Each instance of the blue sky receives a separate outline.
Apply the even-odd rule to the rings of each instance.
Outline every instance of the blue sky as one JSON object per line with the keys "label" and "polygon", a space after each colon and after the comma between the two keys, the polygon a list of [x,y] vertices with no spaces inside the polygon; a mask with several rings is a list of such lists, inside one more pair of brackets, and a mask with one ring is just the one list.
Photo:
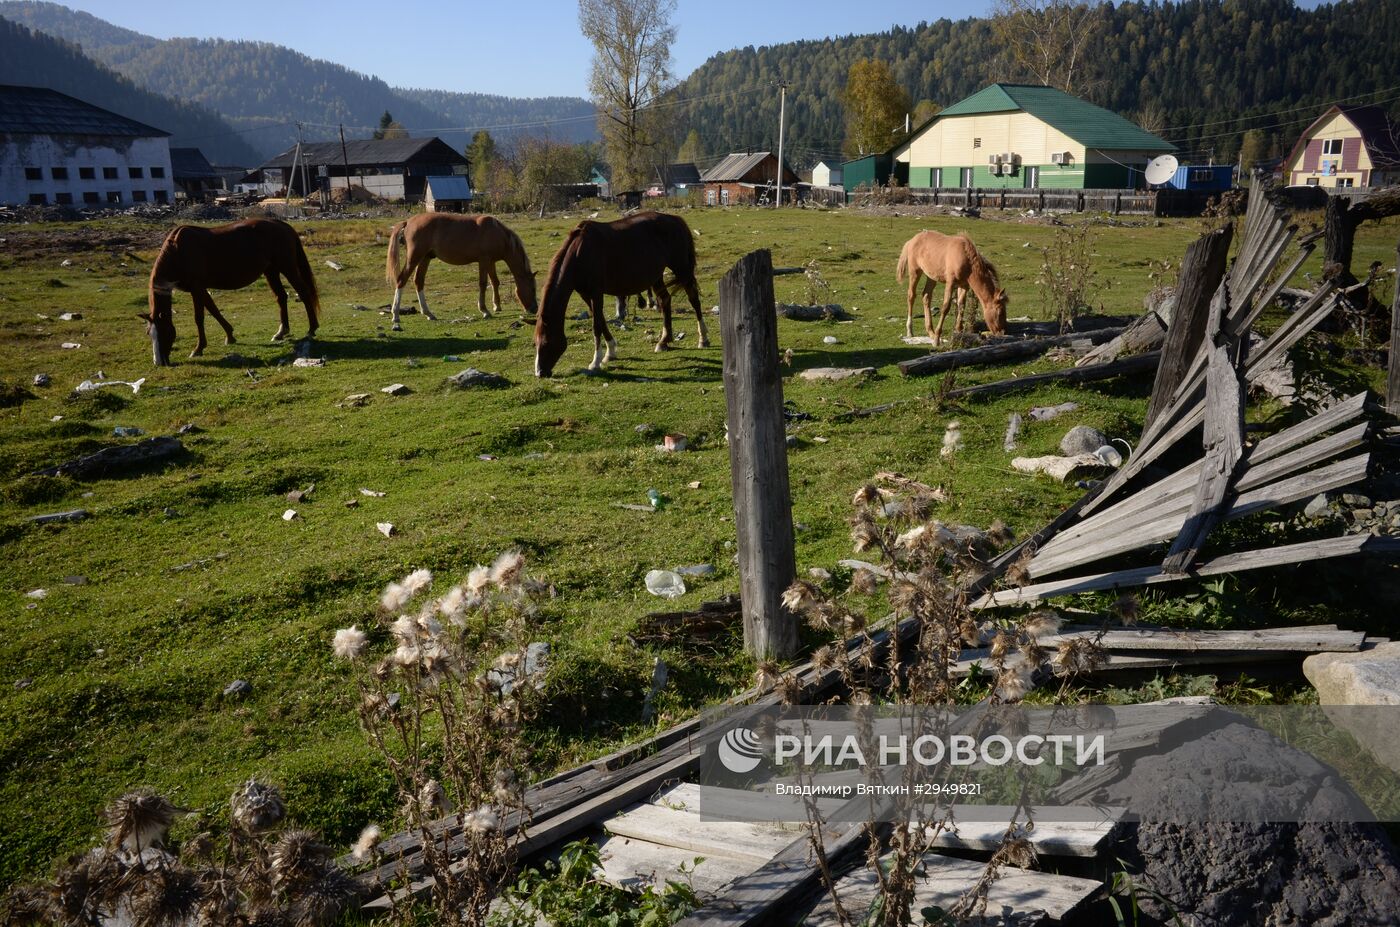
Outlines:
{"label": "blue sky", "polygon": [[[63,4],[124,27],[162,38],[185,36],[270,41],[380,77],[392,85],[521,96],[585,95],[591,48],[578,32],[576,0],[499,0],[495,2],[432,0],[305,2],[301,0],[243,0],[235,5],[193,3],[183,0],[60,0]],[[878,0],[868,6],[858,0],[678,0],[674,21],[679,32],[672,56],[677,77],[686,76],[712,54],[742,45],[765,45],[797,39],[882,31],[893,25],[914,25],[921,21],[982,15],[991,7],[991,0]]]}

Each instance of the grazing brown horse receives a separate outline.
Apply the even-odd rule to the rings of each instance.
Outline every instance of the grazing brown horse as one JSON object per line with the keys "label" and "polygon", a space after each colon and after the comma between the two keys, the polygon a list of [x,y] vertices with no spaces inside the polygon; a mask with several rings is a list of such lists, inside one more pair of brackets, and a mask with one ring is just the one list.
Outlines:
{"label": "grazing brown horse", "polygon": [[307,339],[313,335],[318,328],[319,300],[314,276],[298,234],[290,225],[278,219],[249,219],[213,228],[185,225],[178,226],[167,236],[153,264],[149,284],[149,316],[142,316],[153,345],[153,360],[158,367],[169,364],[169,356],[176,334],[172,316],[172,291],[178,289],[192,293],[198,341],[190,357],[200,356],[207,345],[204,327],[204,314],[206,309],[226,332],[226,345],[235,343],[232,327],[221,314],[207,291],[240,289],[264,276],[278,301],[281,325],[272,340],[284,340],[289,332],[287,292],[278,276],[285,277],[304,304],[309,324]]}
{"label": "grazing brown horse", "polygon": [[[391,311],[393,330],[401,330],[399,319],[402,290],[411,275],[415,278],[419,308],[428,320],[435,319],[426,302],[424,288],[427,266],[434,256],[451,265],[479,263],[478,307],[484,318],[491,317],[485,306],[485,289],[489,278],[493,292],[493,311],[499,311],[499,286],[494,265],[504,260],[513,275],[516,295],[527,313],[533,314],[537,311],[535,277],[519,236],[493,216],[443,213],[423,213],[395,226],[391,231],[386,263],[387,280],[395,287]],[[398,265],[398,243],[401,232],[406,242],[408,255],[402,270]]]}
{"label": "grazing brown horse", "polygon": [[[699,345],[706,348],[709,344],[696,278],[696,254],[692,234],[686,222],[677,215],[643,212],[609,223],[582,221],[569,235],[552,260],[545,284],[536,325],[536,376],[549,377],[566,347],[565,314],[570,297],[576,291],[591,309],[596,349],[588,369],[594,371],[616,357],[616,344],[604,318],[604,295],[625,297],[650,291],[657,297],[663,316],[663,329],[655,351],[667,350],[671,341],[671,290],[683,287],[694,310],[698,325]],[[668,286],[663,283],[663,275],[669,268],[675,280]]]}
{"label": "grazing brown horse", "polygon": [[[912,337],[913,306],[921,274],[928,278],[923,295],[925,327],[935,346],[940,345],[943,326],[956,288],[958,313],[954,331],[962,331],[964,304],[969,287],[975,293],[981,305],[985,323],[992,334],[1006,333],[1006,308],[1010,299],[1001,285],[995,268],[978,253],[970,240],[964,234],[949,236],[933,231],[923,231],[914,236],[903,247],[897,266],[897,281],[901,282],[909,275],[907,299],[906,336]],[[932,293],[936,282],[944,282],[945,288],[938,325],[933,327],[931,315]]]}

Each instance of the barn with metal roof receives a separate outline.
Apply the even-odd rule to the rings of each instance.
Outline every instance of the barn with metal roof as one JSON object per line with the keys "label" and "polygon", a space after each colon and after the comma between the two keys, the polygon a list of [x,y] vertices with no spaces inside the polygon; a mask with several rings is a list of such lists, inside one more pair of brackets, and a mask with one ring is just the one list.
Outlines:
{"label": "barn with metal roof", "polygon": [[169,133],[48,88],[0,84],[0,203],[102,207],[171,201],[174,192],[168,139]]}
{"label": "barn with metal roof", "polygon": [[[732,153],[701,174],[700,182],[704,184],[706,205],[725,205],[756,202],[762,199],[770,188],[775,188],[779,174],[777,157],[769,151]],[[797,175],[784,163],[782,167],[782,181],[785,199],[790,199],[798,181]]]}
{"label": "barn with metal roof", "polygon": [[465,156],[437,137],[418,138],[375,139],[306,143],[291,148],[259,165],[239,186],[257,184],[264,193],[275,193],[286,186],[287,177],[292,176],[291,188],[294,194],[307,190],[313,192],[345,186],[347,174],[353,185],[362,186],[371,193],[390,200],[420,201],[424,198],[426,177],[434,176],[467,175],[469,162]]}
{"label": "barn with metal roof", "polygon": [[1117,114],[1049,86],[995,83],[950,106],[916,130],[909,139],[891,152],[895,163],[907,165],[909,186],[919,188],[1135,188],[1143,185],[1142,172],[1150,158],[1175,150],[1173,145]]}

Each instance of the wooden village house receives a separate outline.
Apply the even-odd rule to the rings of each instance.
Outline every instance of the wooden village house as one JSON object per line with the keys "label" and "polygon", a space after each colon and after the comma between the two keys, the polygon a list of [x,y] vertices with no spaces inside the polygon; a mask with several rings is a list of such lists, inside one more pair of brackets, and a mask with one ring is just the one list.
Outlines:
{"label": "wooden village house", "polygon": [[0,84],[0,204],[111,206],[169,202],[174,198],[169,133],[48,88]]}
{"label": "wooden village house", "polygon": [[[915,130],[909,139],[888,153],[893,162],[886,168],[913,188],[974,188],[1126,189],[1144,187],[1143,171],[1151,158],[1174,150],[1174,146],[1115,113],[1047,86],[995,83],[950,106]],[[852,171],[847,163],[846,186],[867,179],[865,171]]]}
{"label": "wooden village house", "polygon": [[1400,182],[1400,126],[1391,122],[1384,109],[1378,106],[1351,106],[1333,105],[1304,131],[1283,163],[1282,171],[1285,182],[1290,185],[1342,188],[1355,187],[1379,187]]}
{"label": "wooden village house", "polygon": [[225,189],[224,174],[210,164],[199,148],[170,148],[170,155],[173,179],[177,192],[177,197],[182,197],[192,200],[201,200],[211,198]]}
{"label": "wooden village house", "polygon": [[[778,177],[778,158],[770,152],[732,153],[701,175],[700,180],[704,186],[704,201],[706,205],[732,205],[757,203],[766,196],[770,198],[776,195],[776,184]],[[785,202],[793,202],[798,178],[796,174],[785,163],[782,168],[783,197]]]}
{"label": "wooden village house", "polygon": [[432,212],[466,212],[470,210],[473,198],[473,193],[469,178],[465,175],[430,176],[426,180],[426,190],[424,200],[425,210]]}
{"label": "wooden village house", "polygon": [[263,163],[240,182],[239,189],[279,196],[285,188],[294,196],[355,185],[383,199],[416,202],[424,200],[427,177],[468,174],[468,159],[438,137],[421,138],[378,139],[308,143],[292,147]]}

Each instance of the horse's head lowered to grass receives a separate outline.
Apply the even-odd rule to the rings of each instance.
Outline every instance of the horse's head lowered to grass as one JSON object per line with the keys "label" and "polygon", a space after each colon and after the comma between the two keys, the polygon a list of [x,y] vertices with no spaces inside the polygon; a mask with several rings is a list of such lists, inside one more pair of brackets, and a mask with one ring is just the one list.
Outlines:
{"label": "horse's head lowered to grass", "polygon": [[176,330],[173,323],[172,300],[172,287],[167,283],[156,279],[153,274],[149,290],[149,315],[136,315],[146,323],[147,334],[152,343],[153,363],[157,366],[168,366],[170,362],[170,353],[176,337]]}

